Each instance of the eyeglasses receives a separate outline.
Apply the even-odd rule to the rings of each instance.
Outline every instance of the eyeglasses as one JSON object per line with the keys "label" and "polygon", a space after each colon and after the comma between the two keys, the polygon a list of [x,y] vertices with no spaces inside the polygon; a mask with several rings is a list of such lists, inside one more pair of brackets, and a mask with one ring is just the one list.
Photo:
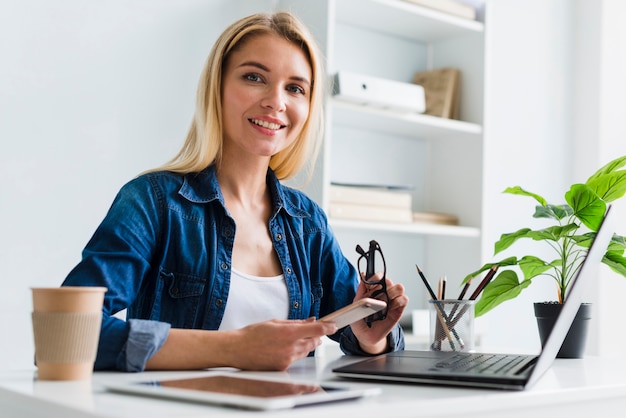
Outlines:
{"label": "eyeglasses", "polygon": [[[361,269],[363,261],[365,264],[365,275],[360,275],[361,279],[368,287],[368,289],[375,289],[369,297],[381,300],[389,304],[389,296],[387,292],[386,281],[386,262],[380,246],[377,241],[371,240],[369,244],[369,248],[367,252],[359,245],[356,246],[356,251],[360,255],[357,261],[357,267],[360,274],[363,270]],[[364,319],[369,328],[373,322],[385,319],[388,312],[388,306]],[[383,269],[383,274],[382,279],[375,278],[377,260],[382,261]]]}

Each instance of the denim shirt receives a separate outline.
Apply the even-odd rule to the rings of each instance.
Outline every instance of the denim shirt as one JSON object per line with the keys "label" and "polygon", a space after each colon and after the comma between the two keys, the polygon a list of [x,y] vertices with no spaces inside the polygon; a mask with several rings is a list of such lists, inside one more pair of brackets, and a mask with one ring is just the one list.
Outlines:
{"label": "denim shirt", "polygon": [[[121,188],[106,216],[83,251],[81,261],[69,274],[62,285],[103,286],[108,288],[104,301],[102,326],[95,368],[142,372],[147,361],[163,344],[171,327],[179,328],[217,330],[224,314],[229,290],[236,223],[226,209],[213,165],[200,172],[183,175],[164,171],[145,174],[132,180]],[[273,209],[268,228],[285,277],[289,300],[288,319],[318,318],[352,302],[359,279],[354,266],[345,258],[321,208],[303,193],[282,185],[269,169],[266,180],[272,195]],[[330,338],[339,342],[344,353],[364,355],[350,328],[346,326]],[[388,338],[391,350],[403,349],[404,341],[401,328],[397,325]],[[127,322],[113,315],[127,308]]]}

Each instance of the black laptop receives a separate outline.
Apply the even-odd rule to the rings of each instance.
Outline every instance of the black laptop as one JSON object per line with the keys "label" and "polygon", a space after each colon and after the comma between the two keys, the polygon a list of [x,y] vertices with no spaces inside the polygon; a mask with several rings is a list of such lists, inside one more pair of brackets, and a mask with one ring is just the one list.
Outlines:
{"label": "black laptop", "polygon": [[585,294],[585,287],[596,274],[601,260],[612,237],[613,231],[609,207],[605,217],[578,273],[570,285],[568,297],[540,354],[511,354],[497,353],[422,351],[409,350],[390,353],[360,361],[333,369],[334,374],[342,377],[391,381],[437,384],[457,386],[514,390],[521,390],[532,387],[552,364],[567,334]]}

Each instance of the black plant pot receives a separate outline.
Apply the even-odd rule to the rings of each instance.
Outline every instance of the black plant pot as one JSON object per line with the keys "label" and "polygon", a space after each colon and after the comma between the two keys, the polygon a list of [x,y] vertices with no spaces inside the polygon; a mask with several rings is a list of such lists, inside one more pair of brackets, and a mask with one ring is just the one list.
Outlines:
{"label": "black plant pot", "polygon": [[[556,358],[584,358],[588,329],[589,320],[591,319],[591,303],[582,303],[558,353]],[[542,347],[543,347],[553,327],[557,317],[562,307],[562,304],[545,302],[534,303],[534,308]]]}

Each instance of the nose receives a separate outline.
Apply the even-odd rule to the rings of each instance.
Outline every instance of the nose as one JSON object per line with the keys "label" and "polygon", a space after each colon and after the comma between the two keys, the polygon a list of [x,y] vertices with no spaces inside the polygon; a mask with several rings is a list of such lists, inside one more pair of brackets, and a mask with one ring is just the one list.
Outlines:
{"label": "nose", "polygon": [[261,106],[267,109],[272,109],[270,110],[281,112],[286,109],[286,100],[285,93],[284,89],[276,87],[278,88],[268,88],[264,96],[261,101]]}

